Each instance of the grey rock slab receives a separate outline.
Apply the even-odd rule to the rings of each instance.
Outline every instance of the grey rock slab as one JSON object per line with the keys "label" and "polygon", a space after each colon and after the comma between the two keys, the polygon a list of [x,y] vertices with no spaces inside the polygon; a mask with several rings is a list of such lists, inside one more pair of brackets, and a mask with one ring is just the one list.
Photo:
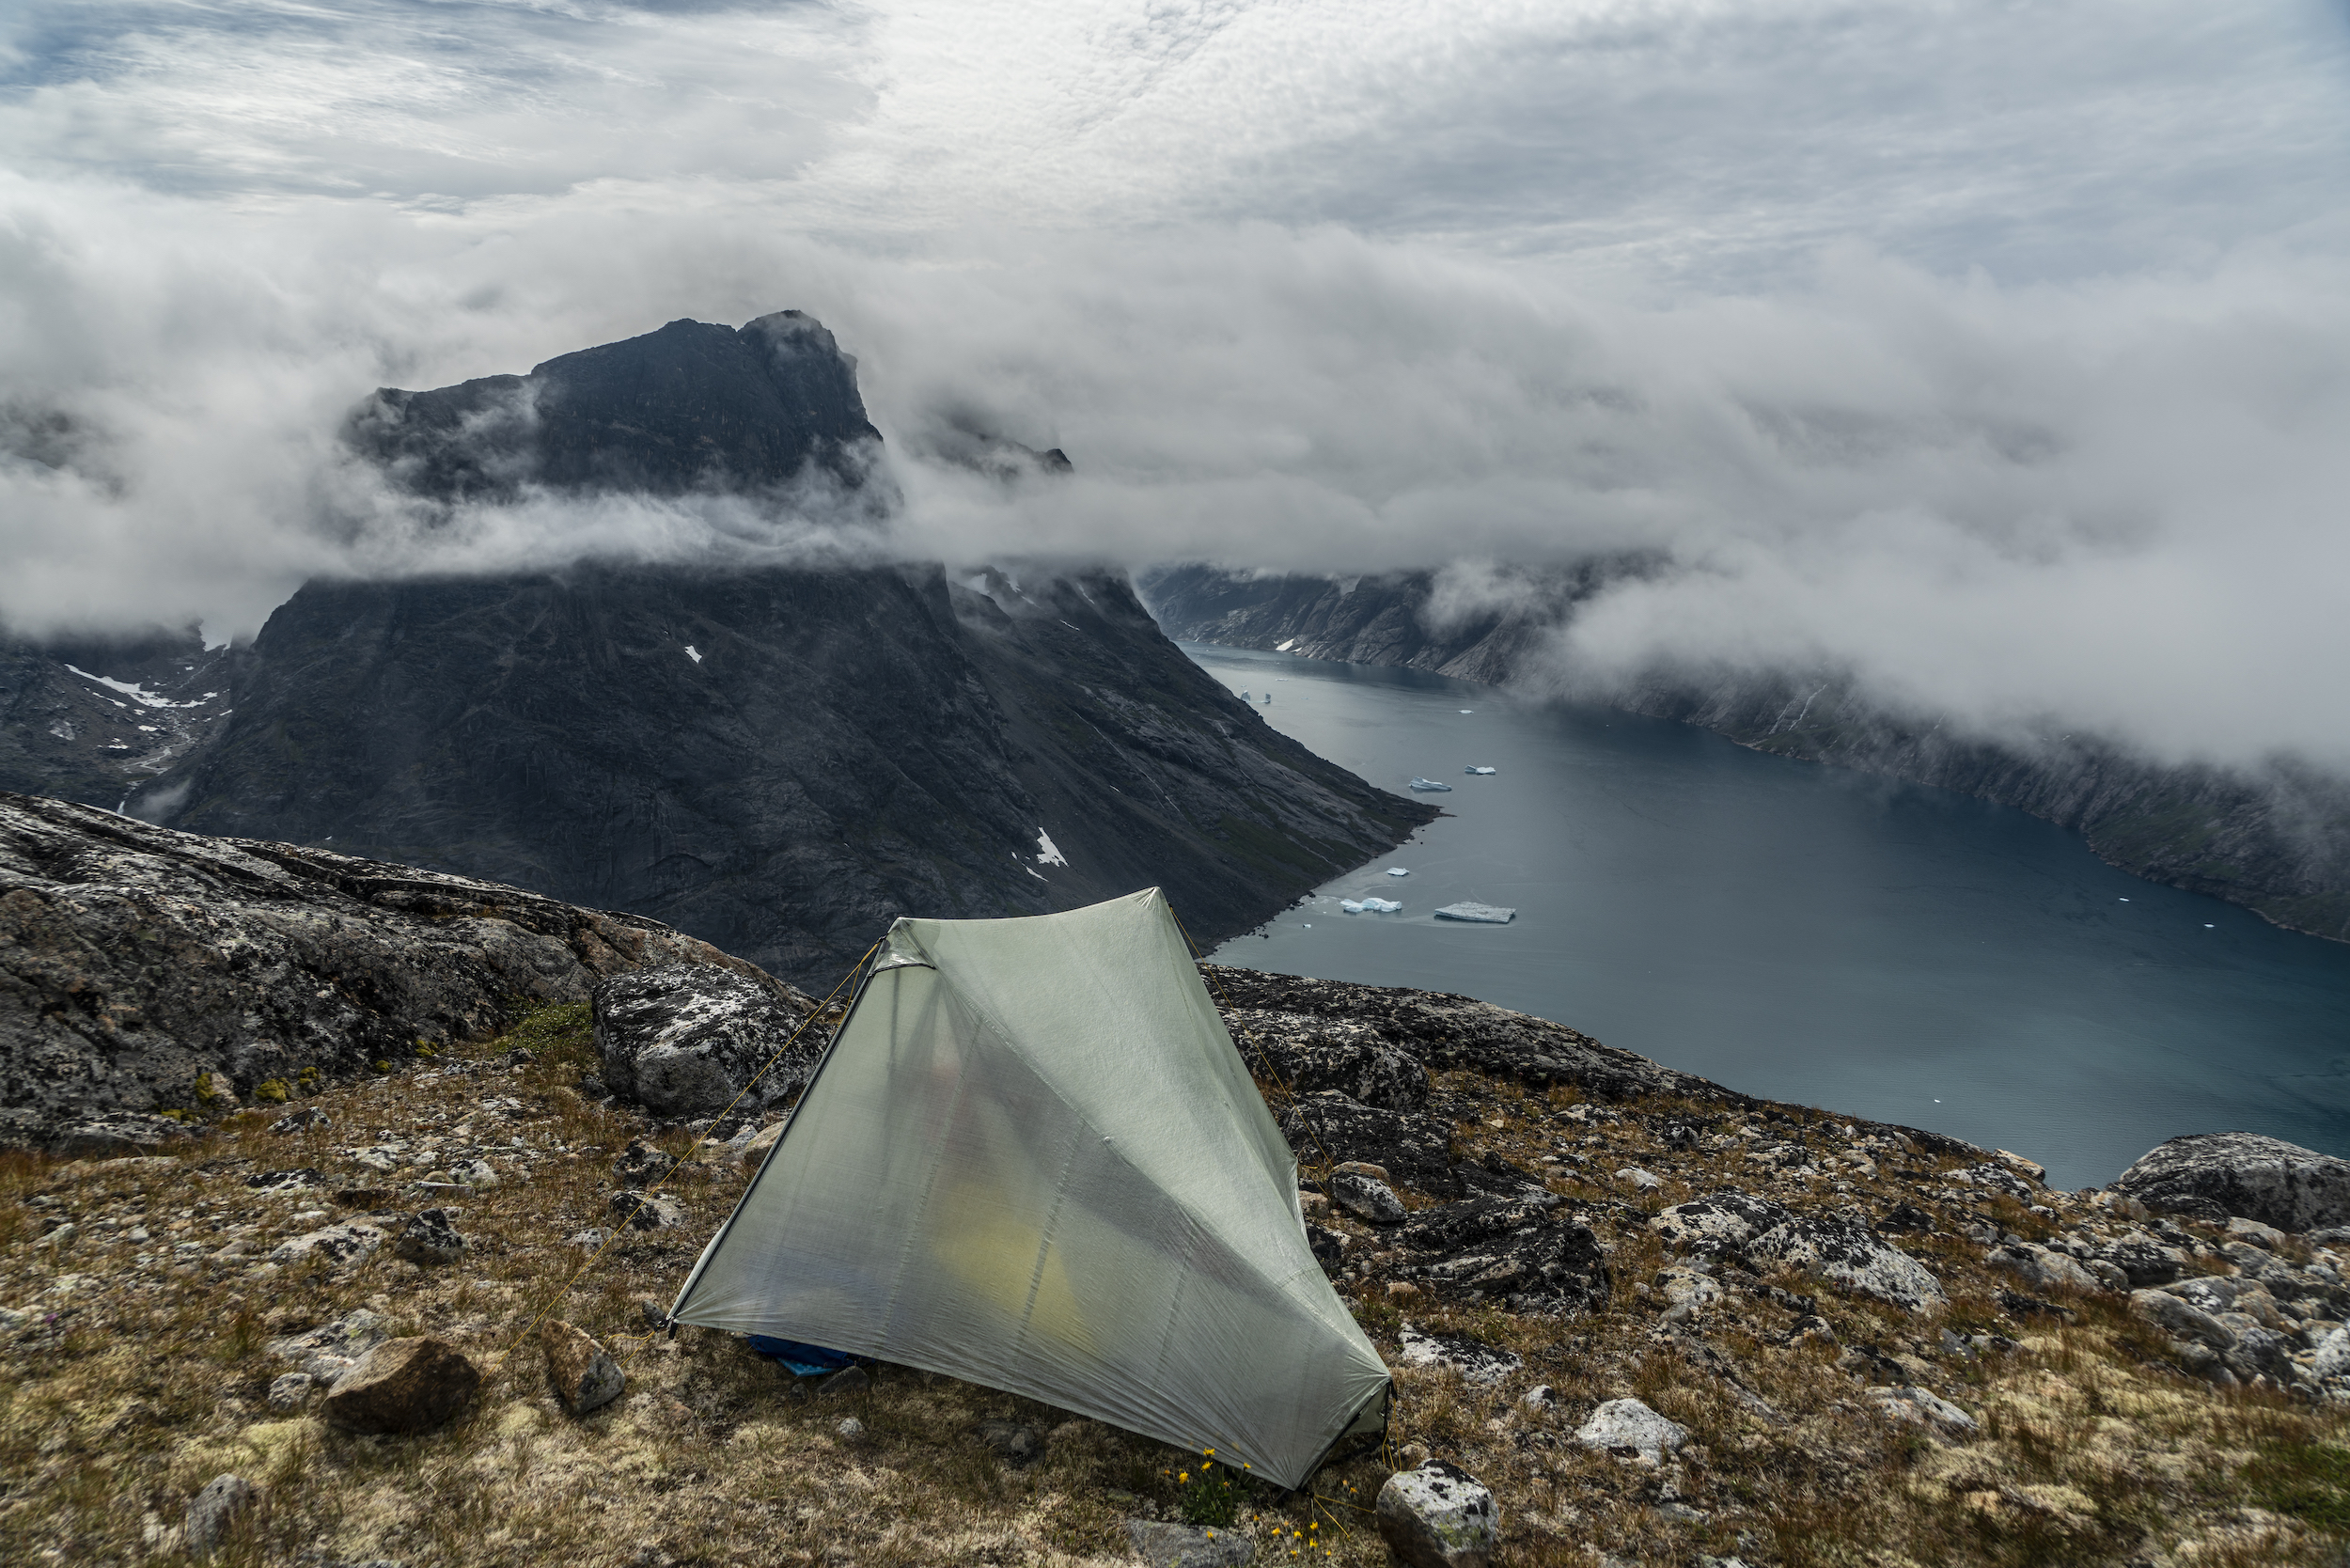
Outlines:
{"label": "grey rock slab", "polygon": [[212,1479],[192,1499],[186,1512],[182,1535],[189,1554],[199,1559],[212,1556],[241,1517],[251,1509],[258,1497],[252,1483],[235,1474],[223,1474]]}
{"label": "grey rock slab", "polygon": [[1206,1529],[1164,1522],[1131,1519],[1124,1526],[1133,1549],[1150,1568],[1239,1568],[1253,1560],[1255,1543],[1237,1530]]}
{"label": "grey rock slab", "polygon": [[364,1256],[384,1242],[384,1230],[366,1222],[345,1221],[298,1235],[280,1244],[269,1253],[267,1261],[281,1267],[319,1261],[338,1266]]}
{"label": "grey rock slab", "polygon": [[1653,1463],[1685,1445],[1689,1435],[1686,1430],[1637,1399],[1626,1398],[1608,1401],[1599,1405],[1574,1435],[1583,1448],[1616,1452],[1629,1452]]}
{"label": "grey rock slab", "polygon": [[1399,1360],[1405,1366],[1423,1368],[1449,1368],[1459,1372],[1465,1382],[1480,1385],[1496,1384],[1524,1364],[1516,1354],[1456,1337],[1429,1335],[1406,1324],[1401,1328]]}
{"label": "grey rock slab", "polygon": [[[593,991],[593,1026],[603,1082],[618,1093],[665,1116],[710,1115],[732,1105],[748,1115],[799,1094],[829,1038],[821,1027],[799,1032],[809,1009],[793,1008],[769,988],[721,966],[679,964],[619,975],[600,982]],[[763,1067],[768,1069],[738,1105],[737,1097]]]}
{"label": "grey rock slab", "polygon": [[2179,1295],[2157,1290],[2140,1290],[2130,1293],[2129,1310],[2178,1339],[2204,1345],[2215,1353],[2233,1349],[2236,1336],[2210,1313]]}
{"label": "grey rock slab", "polygon": [[1939,1282],[1925,1266],[1885,1241],[1864,1223],[1846,1217],[1796,1216],[1762,1233],[1747,1246],[1748,1256],[1801,1269],[1835,1285],[1917,1312],[1928,1311],[1948,1299]]}
{"label": "grey rock slab", "polygon": [[2317,1346],[2311,1367],[2311,1372],[2320,1378],[2336,1378],[2350,1376],[2350,1328],[2336,1327]]}
{"label": "grey rock slab", "polygon": [[1706,1250],[1742,1252],[1749,1241],[1793,1218],[1792,1212],[1776,1201],[1726,1188],[1663,1210],[1647,1222],[1668,1246],[1677,1250]]}
{"label": "grey rock slab", "polygon": [[643,1231],[653,1231],[677,1228],[684,1223],[684,1213],[679,1205],[665,1196],[645,1197],[633,1191],[613,1194],[607,1205],[615,1223],[625,1229]]}
{"label": "grey rock slab", "polygon": [[2350,1162],[2267,1137],[2232,1131],[2169,1139],[2138,1159],[2112,1184],[2114,1189],[2154,1210],[2220,1223],[2238,1215],[2293,1233],[2350,1224]]}
{"label": "grey rock slab", "polygon": [[1473,1291],[1516,1313],[1567,1316],[1603,1307],[1612,1292],[1612,1280],[1597,1238],[1589,1228],[1570,1215],[1558,1197],[1537,1190],[1506,1197],[1472,1199],[1418,1211],[1394,1232],[1395,1243],[1407,1256],[1396,1271],[1400,1278],[1448,1290]]}
{"label": "grey rock slab", "polygon": [[1490,1491],[1467,1472],[1443,1460],[1430,1460],[1418,1467],[1390,1475],[1378,1495],[1374,1511],[1381,1536],[1398,1560],[1411,1568],[1487,1568],[1499,1539],[1501,1513]]}
{"label": "grey rock slab", "polygon": [[0,1144],[38,1144],[64,1152],[141,1152],[190,1134],[162,1109],[200,1110],[194,1090],[200,1074],[221,1073],[246,1098],[266,1079],[293,1079],[307,1066],[333,1081],[365,1074],[377,1059],[412,1060],[417,1043],[482,1038],[504,1027],[513,1001],[585,1001],[597,979],[644,964],[697,961],[762,978],[753,967],[655,921],[586,909],[504,886],[290,844],[181,833],[71,802],[0,792]]}
{"label": "grey rock slab", "polygon": [[1337,1090],[1303,1094],[1280,1116],[1280,1128],[1303,1168],[1318,1171],[1328,1159],[1342,1168],[1349,1164],[1376,1164],[1389,1172],[1387,1182],[1442,1198],[1461,1196],[1452,1171],[1450,1121],[1430,1113],[1390,1111],[1362,1105]]}
{"label": "grey rock slab", "polygon": [[1963,1409],[1925,1388],[1913,1386],[1874,1387],[1864,1390],[1863,1397],[1888,1419],[1919,1424],[1943,1434],[1956,1435],[1972,1435],[1979,1428],[1975,1419]]}
{"label": "grey rock slab", "polygon": [[2104,1282],[2079,1262],[2066,1255],[2031,1243],[2013,1243],[1992,1249],[1984,1259],[1990,1266],[2013,1275],[2028,1288],[2040,1291],[2065,1288],[2086,1291],[2102,1288]]}
{"label": "grey rock slab", "polygon": [[453,1263],[464,1254],[465,1239],[456,1229],[453,1215],[446,1209],[423,1210],[407,1219],[390,1244],[394,1255],[418,1264],[436,1265]]}
{"label": "grey rock slab", "polygon": [[1332,1199],[1350,1213],[1372,1224],[1385,1225],[1400,1224],[1406,1218],[1407,1211],[1393,1190],[1383,1183],[1363,1176],[1348,1173],[1334,1176],[1330,1182]]}

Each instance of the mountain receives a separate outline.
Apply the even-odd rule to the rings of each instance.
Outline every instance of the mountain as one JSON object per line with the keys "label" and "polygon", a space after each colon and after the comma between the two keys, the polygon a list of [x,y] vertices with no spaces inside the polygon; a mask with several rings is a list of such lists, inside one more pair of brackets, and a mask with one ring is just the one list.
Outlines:
{"label": "mountain", "polygon": [[[1248,930],[1316,885],[1399,842],[1434,810],[1378,791],[1282,736],[1168,643],[1120,574],[904,564],[833,569],[651,565],[591,559],[553,572],[305,584],[247,646],[207,653],[192,634],[102,647],[12,645],[0,653],[0,787],[79,800],[203,834],[294,843],[515,885],[550,898],[662,920],[793,980],[825,983],[902,912],[955,917],[1035,914],[1159,884],[1203,944]],[[782,508],[818,489],[846,528],[890,501],[850,358],[813,318],[785,310],[737,328],[685,321],[505,375],[431,391],[378,390],[347,421],[347,441],[431,511],[536,494],[727,494]],[[1069,459],[970,431],[949,454],[1012,486],[1057,483]]]}
{"label": "mountain", "polygon": [[[2350,941],[2350,782],[2281,761],[2252,775],[2213,767],[2161,767],[2090,737],[2058,736],[2029,749],[1950,734],[1932,715],[1893,713],[1869,702],[1839,678],[1724,671],[1708,676],[1654,676],[1609,694],[1614,707],[1703,727],[1753,748],[1943,788],[2017,808],[2080,833],[2099,857],[2138,876],[2235,902],[2287,929]],[[1253,575],[1196,564],[1157,569],[1142,577],[1141,588],[1168,635],[1188,640],[1289,651],[1302,656],[1415,667],[1463,679],[1543,689],[1556,684],[1553,635],[1617,566],[1597,563],[1520,578],[1499,609],[1449,615],[1430,572],[1342,577],[1308,574]]]}
{"label": "mountain", "polygon": [[850,358],[814,318],[786,309],[734,328],[682,319],[642,337],[563,355],[536,366],[527,376],[497,375],[425,392],[381,388],[354,411],[346,425],[345,440],[411,492],[446,501],[509,498],[528,483],[567,491],[614,491],[660,494],[775,488],[804,478],[813,469],[854,485],[862,476],[859,449],[881,439],[866,416]]}
{"label": "mountain", "polygon": [[228,710],[229,649],[207,648],[196,630],[156,628],[140,635],[34,642],[0,637],[0,791],[57,796],[112,809],[203,744]]}

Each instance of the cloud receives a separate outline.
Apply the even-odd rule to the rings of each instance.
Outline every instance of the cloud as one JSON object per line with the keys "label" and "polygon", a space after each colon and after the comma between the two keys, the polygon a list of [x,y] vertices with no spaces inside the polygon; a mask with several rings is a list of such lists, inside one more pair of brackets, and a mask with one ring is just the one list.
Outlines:
{"label": "cloud", "polygon": [[[2350,758],[2341,533],[2350,278],[2335,158],[2350,122],[2339,11],[2092,3],[2003,10],[1852,3],[862,8],[382,3],[290,7],[36,5],[16,10],[0,49],[0,621],[24,632],[190,618],[245,631],[314,572],[521,569],[585,555],[822,560],[879,548],[939,557],[1206,558],[1282,571],[1437,568],[1462,607],[1597,555],[1648,562],[1585,608],[1561,649],[1580,672],[1625,671],[1662,658],[1854,671],[1873,692],[1982,727],[2094,726],[2165,756]],[[339,451],[333,431],[360,396],[509,370],[686,316],[735,323],[785,306],[811,310],[851,351],[905,507],[882,540],[830,504],[527,502],[428,519]],[[1078,472],[1011,482],[940,460],[979,434],[1068,450]]]}

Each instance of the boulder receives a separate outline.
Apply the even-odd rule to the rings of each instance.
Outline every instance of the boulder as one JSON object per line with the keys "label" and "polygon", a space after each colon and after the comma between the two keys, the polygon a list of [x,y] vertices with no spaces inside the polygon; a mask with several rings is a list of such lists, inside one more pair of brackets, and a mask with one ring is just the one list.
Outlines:
{"label": "boulder", "polygon": [[2092,1261],[2110,1264],[2121,1271],[2131,1290],[2168,1284],[2179,1278],[2186,1262],[2183,1252],[2167,1246],[2142,1231],[2132,1231],[2092,1250]]}
{"label": "boulder", "polygon": [[1924,1388],[1910,1386],[1869,1388],[1862,1395],[1887,1419],[1923,1425],[1930,1430],[1955,1436],[1974,1434],[1979,1424],[1967,1412]]}
{"label": "boulder", "polygon": [[564,1408],[572,1416],[584,1416],[618,1399],[625,1388],[625,1375],[608,1351],[594,1339],[567,1322],[550,1319],[541,1325],[539,1336],[554,1388]]}
{"label": "boulder", "polygon": [[1688,1440],[1687,1431],[1637,1399],[1626,1398],[1604,1402],[1574,1435],[1583,1448],[1634,1455],[1653,1464],[1660,1462],[1663,1454],[1680,1450]]}
{"label": "boulder", "polygon": [[616,1186],[623,1190],[640,1190],[652,1186],[669,1175],[680,1162],[674,1157],[637,1139],[632,1139],[615,1162],[613,1175]]}
{"label": "boulder", "polygon": [[412,1434],[430,1430],[443,1423],[478,1392],[481,1375],[469,1357],[447,1341],[430,1336],[387,1341],[372,1349],[338,1380],[325,1401],[322,1413],[331,1426],[361,1434]]}
{"label": "boulder", "polygon": [[1488,1386],[1498,1382],[1522,1365],[1522,1358],[1513,1353],[1456,1337],[1429,1335],[1407,1325],[1401,1326],[1399,1360],[1405,1366],[1427,1368],[1449,1368],[1459,1372],[1465,1382]]}
{"label": "boulder", "polygon": [[364,1256],[384,1242],[386,1233],[375,1225],[355,1221],[346,1221],[298,1235],[280,1244],[268,1254],[268,1262],[283,1266],[319,1261],[338,1266]]}
{"label": "boulder", "polygon": [[1384,1183],[1353,1173],[1341,1173],[1331,1177],[1331,1196],[1340,1206],[1368,1222],[1382,1225],[1399,1224],[1406,1218],[1406,1210],[1395,1193]]}
{"label": "boulder", "polygon": [[1203,1529],[1176,1524],[1136,1519],[1126,1521],[1125,1529],[1133,1549],[1150,1568],[1240,1568],[1251,1560],[1256,1547],[1249,1538],[1234,1530]]}
{"label": "boulder", "polygon": [[2350,1328],[2337,1327],[2319,1342],[2311,1368],[2315,1376],[2327,1379],[2350,1376]]}
{"label": "boulder", "polygon": [[1335,1273],[1342,1264],[1349,1237],[1344,1233],[1308,1222],[1305,1229],[1309,1247],[1317,1262],[1326,1273]]}
{"label": "boulder", "polygon": [[1724,1189],[1663,1210],[1647,1222],[1669,1248],[1686,1251],[1742,1253],[1749,1240],[1793,1218],[1792,1212],[1777,1202],[1731,1189]]}
{"label": "boulder", "polygon": [[2221,1224],[2237,1215],[2292,1233],[2350,1224],[2350,1162],[2266,1137],[2235,1131],[2174,1137],[2138,1159],[2112,1187],[2152,1209]]}
{"label": "boulder", "polygon": [[2134,1314],[2160,1327],[2174,1338],[2205,1346],[2213,1351],[2223,1353],[2234,1347],[2235,1336],[2217,1318],[2180,1296],[2162,1291],[2141,1289],[2130,1293],[2129,1309]]}
{"label": "boulder", "polygon": [[1612,1281],[1596,1236],[1586,1226],[1570,1217],[1560,1198],[1538,1190],[1512,1197],[1473,1199],[1419,1211],[1396,1231],[1396,1245],[1410,1256],[1398,1275],[1449,1289],[1478,1292],[1517,1313],[1565,1316],[1597,1309],[1610,1298]]}
{"label": "boulder", "polygon": [[1797,1268],[1849,1290],[1917,1312],[1927,1311],[1947,1300],[1938,1279],[1919,1262],[1880,1238],[1865,1222],[1846,1217],[1795,1216],[1754,1238],[1746,1248],[1749,1257]]}
{"label": "boulder", "polygon": [[[791,1043],[804,1016],[773,989],[729,969],[709,964],[673,964],[613,977],[598,983],[592,992],[594,1034],[604,1085],[660,1114],[678,1117],[713,1114],[727,1107],[760,1071]],[[800,1036],[788,1059],[777,1060],[736,1108],[748,1113],[796,1095],[806,1085],[822,1045],[822,1030],[811,1029]]]}
{"label": "boulder", "polygon": [[317,1381],[310,1373],[297,1372],[280,1375],[272,1381],[266,1395],[267,1405],[273,1412],[287,1413],[302,1408],[316,1392]]}
{"label": "boulder", "polygon": [[1645,1168],[1635,1167],[1626,1167],[1614,1172],[1614,1179],[1621,1184],[1637,1193],[1643,1193],[1658,1190],[1663,1184],[1661,1178]]}
{"label": "boulder", "polygon": [[209,1557],[256,1501],[258,1494],[250,1482],[233,1474],[221,1474],[207,1483],[192,1499],[186,1512],[183,1529],[184,1544],[190,1556],[200,1559]]}
{"label": "boulder", "polygon": [[607,1206],[616,1223],[627,1230],[652,1231],[675,1228],[684,1223],[684,1212],[675,1201],[664,1196],[646,1198],[636,1192],[621,1192],[613,1194]]}
{"label": "boulder", "polygon": [[1392,1474],[1377,1495],[1375,1513],[1381,1536],[1398,1560],[1411,1568],[1487,1568],[1499,1538],[1500,1512],[1490,1491],[1465,1471],[1443,1460],[1430,1460],[1416,1468]]}
{"label": "boulder", "polygon": [[362,1307],[317,1328],[270,1341],[265,1348],[272,1356],[295,1362],[299,1370],[321,1386],[330,1386],[368,1352],[389,1337],[382,1315]]}
{"label": "boulder", "polygon": [[2028,1288],[2043,1291],[2062,1288],[2086,1291],[2101,1288],[2103,1282],[2078,1261],[2033,1243],[2016,1243],[1995,1248],[1986,1255],[1986,1263],[2016,1277]]}
{"label": "boulder", "polygon": [[390,1244],[393,1255],[419,1264],[445,1264],[456,1262],[463,1253],[466,1245],[463,1236],[456,1230],[451,1213],[439,1208],[421,1211],[406,1220]]}

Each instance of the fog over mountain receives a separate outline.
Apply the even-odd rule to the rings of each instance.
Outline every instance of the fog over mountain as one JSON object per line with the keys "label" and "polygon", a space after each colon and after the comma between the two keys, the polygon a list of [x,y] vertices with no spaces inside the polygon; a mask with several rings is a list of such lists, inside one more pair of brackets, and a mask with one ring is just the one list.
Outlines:
{"label": "fog over mountain", "polygon": [[[26,4],[0,28],[0,625],[31,635],[202,620],[214,639],[250,632],[307,577],[529,569],[576,559],[1207,561],[1284,572],[1435,571],[1465,612],[1528,580],[1505,569],[1606,557],[1638,565],[1585,604],[1551,656],[1595,689],[1664,662],[1841,671],[1879,699],[1994,735],[2082,729],[2165,760],[2350,761],[2349,632],[2350,353],[2350,31],[2341,6],[1653,4],[1574,6],[806,6]],[[391,489],[340,443],[348,412],[377,386],[441,387],[689,319],[739,323],[786,302],[808,310],[853,353],[896,511],[843,518],[821,482],[781,495],[587,499],[538,490],[446,507]],[[1076,474],[1041,486],[962,461],[991,439],[1068,450]]]}

